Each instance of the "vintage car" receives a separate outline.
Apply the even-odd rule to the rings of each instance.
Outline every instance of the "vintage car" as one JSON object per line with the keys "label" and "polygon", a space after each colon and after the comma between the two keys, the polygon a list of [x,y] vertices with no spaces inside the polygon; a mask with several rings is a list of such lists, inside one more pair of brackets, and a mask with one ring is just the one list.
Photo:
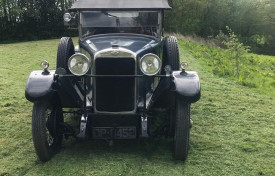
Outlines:
{"label": "vintage car", "polygon": [[[79,33],[78,43],[75,47],[70,37],[62,37],[58,46],[56,70],[48,70],[49,64],[46,60],[41,63],[42,70],[36,70],[31,72],[26,85],[25,93],[27,100],[34,103],[32,115],[32,132],[34,147],[40,160],[45,161],[49,160],[60,148],[63,137],[73,136],[77,138],[83,138],[88,137],[94,140],[104,139],[110,141],[122,139],[132,139],[151,138],[161,134],[174,139],[173,150],[175,159],[186,160],[188,153],[189,135],[192,122],[190,118],[190,104],[200,100],[200,84],[198,74],[194,71],[185,71],[188,64],[184,62],[180,63],[177,39],[171,35],[164,38],[163,24],[164,10],[171,9],[167,0],[141,0],[137,1],[123,0],[80,0],[75,2],[64,16],[64,20],[67,25],[77,25]],[[65,113],[72,113],[78,116],[79,122],[78,128],[65,122],[64,117]],[[159,116],[155,113],[157,109],[165,110],[167,114],[163,121],[156,126],[156,120]]]}

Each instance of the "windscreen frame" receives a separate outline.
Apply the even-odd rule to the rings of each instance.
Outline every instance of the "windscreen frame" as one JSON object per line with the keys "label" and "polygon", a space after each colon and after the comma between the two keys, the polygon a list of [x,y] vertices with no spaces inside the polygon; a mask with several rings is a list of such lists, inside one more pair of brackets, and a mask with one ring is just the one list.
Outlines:
{"label": "windscreen frame", "polygon": [[[107,13],[111,12],[111,13],[115,12],[122,13],[128,12],[149,13],[157,13],[157,18],[158,21],[156,27],[155,25],[156,31],[154,34],[143,34],[141,35],[146,35],[159,39],[163,36],[163,10],[158,10],[140,11],[133,10],[131,11],[117,11],[113,10],[111,11],[79,11],[79,38],[82,39],[87,37],[87,35],[85,35],[85,31],[83,25],[82,27],[83,21],[82,23],[83,17],[83,13]],[[136,34],[140,34],[142,33],[128,32],[124,32],[118,31],[120,32],[109,32],[111,33],[117,33],[121,34],[125,33]],[[135,28],[132,26],[122,26],[125,28]],[[92,34],[88,36],[92,36],[97,35],[92,33]],[[116,28],[123,28],[120,26],[116,26]],[[115,25],[110,27],[114,27],[115,29]],[[139,26],[142,27],[146,27],[144,26]],[[108,34],[108,32],[106,33],[103,34]],[[92,26],[91,28],[93,28]],[[102,28],[104,28],[103,26]],[[107,26],[106,28],[108,28]]]}

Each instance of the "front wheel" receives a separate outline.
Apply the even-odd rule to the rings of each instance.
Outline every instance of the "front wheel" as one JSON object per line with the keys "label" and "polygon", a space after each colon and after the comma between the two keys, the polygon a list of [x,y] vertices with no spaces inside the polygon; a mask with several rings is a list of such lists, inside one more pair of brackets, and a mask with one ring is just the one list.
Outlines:
{"label": "front wheel", "polygon": [[36,153],[41,161],[46,161],[50,160],[53,155],[60,149],[62,140],[62,136],[60,133],[59,129],[59,124],[63,121],[63,117],[61,112],[61,108],[53,107],[50,103],[46,102],[39,102],[34,104],[33,108],[32,119],[32,133],[34,146]]}
{"label": "front wheel", "polygon": [[182,98],[178,97],[176,98],[175,109],[175,124],[174,143],[174,155],[175,159],[181,160],[185,161],[187,157],[188,153],[189,144],[190,124],[190,103],[186,103]]}

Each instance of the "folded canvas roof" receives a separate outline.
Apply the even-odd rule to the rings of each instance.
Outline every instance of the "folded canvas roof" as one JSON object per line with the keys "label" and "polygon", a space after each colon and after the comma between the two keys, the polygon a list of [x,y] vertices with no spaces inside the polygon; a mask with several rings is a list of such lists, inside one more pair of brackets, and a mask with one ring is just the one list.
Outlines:
{"label": "folded canvas roof", "polygon": [[69,10],[73,11],[76,10],[160,10],[171,9],[171,8],[168,3],[168,0],[77,0],[72,6]]}

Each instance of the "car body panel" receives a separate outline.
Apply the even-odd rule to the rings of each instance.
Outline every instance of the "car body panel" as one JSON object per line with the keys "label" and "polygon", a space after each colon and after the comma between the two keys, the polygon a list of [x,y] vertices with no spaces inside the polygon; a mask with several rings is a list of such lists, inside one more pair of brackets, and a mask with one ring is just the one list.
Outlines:
{"label": "car body panel", "polygon": [[201,94],[199,77],[196,71],[182,71],[184,72],[178,71],[176,71],[171,74],[173,75],[174,91],[179,95],[183,97],[186,102],[194,103],[195,102],[199,100]]}
{"label": "car body panel", "polygon": [[78,87],[72,84],[71,80],[67,78],[58,78],[55,74],[55,70],[50,70],[47,72],[45,72],[41,70],[36,70],[31,72],[28,79],[25,90],[25,96],[30,102],[47,101],[51,101],[51,97],[58,96],[59,100],[63,107],[82,107],[83,96],[80,92]]}
{"label": "car body panel", "polygon": [[[117,47],[127,49],[133,52],[137,55],[144,55],[144,53],[149,52],[153,49],[154,50],[158,50],[155,48],[159,47],[163,47],[162,45],[160,46],[160,44],[164,44],[162,40],[158,41],[158,40],[151,37],[141,35],[129,34],[131,35],[125,34],[109,34],[107,35],[103,35],[93,36],[85,38],[85,40],[80,40],[79,43],[80,48],[82,48],[88,52],[93,56],[94,56],[96,52],[100,51],[114,47]],[[154,54],[158,54],[160,53],[156,53]]]}
{"label": "car body panel", "polygon": [[44,75],[42,70],[34,70],[36,71],[32,71],[28,79],[25,90],[25,95],[28,100],[32,102],[49,99],[52,95],[53,95],[54,91],[52,88],[53,82],[54,84],[54,75],[55,71],[52,70],[48,72],[50,73],[45,74]]}

